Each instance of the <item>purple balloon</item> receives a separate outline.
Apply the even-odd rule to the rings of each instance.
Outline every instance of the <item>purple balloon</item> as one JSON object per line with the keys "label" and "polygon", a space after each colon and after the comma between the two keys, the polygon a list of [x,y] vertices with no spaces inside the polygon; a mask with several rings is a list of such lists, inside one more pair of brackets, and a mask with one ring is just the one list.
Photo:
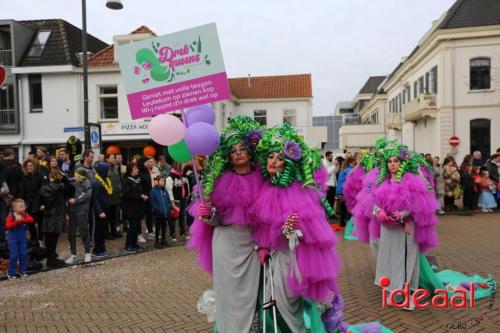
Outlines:
{"label": "purple balloon", "polygon": [[189,108],[188,108],[185,114],[185,118],[186,126],[189,126],[200,122],[207,123],[211,125],[215,125],[215,113],[210,104],[205,104]]}
{"label": "purple balloon", "polygon": [[220,138],[218,133],[215,127],[207,123],[201,122],[189,126],[186,130],[184,140],[190,151],[194,154],[205,156],[212,154],[218,147]]}

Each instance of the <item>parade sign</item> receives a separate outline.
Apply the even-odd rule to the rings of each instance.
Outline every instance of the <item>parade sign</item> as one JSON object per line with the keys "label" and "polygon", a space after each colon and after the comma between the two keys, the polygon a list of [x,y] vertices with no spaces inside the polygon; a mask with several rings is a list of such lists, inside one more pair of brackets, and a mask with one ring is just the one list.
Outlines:
{"label": "parade sign", "polygon": [[117,55],[131,113],[132,119],[138,119],[198,105],[226,99],[231,97],[215,23],[205,25],[158,37],[151,38],[124,45],[118,46]]}

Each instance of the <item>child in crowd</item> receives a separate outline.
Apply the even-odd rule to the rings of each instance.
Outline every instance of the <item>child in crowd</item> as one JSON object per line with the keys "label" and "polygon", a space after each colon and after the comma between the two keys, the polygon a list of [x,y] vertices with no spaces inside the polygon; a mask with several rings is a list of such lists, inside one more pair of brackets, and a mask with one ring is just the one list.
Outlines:
{"label": "child in crowd", "polygon": [[[165,180],[163,176],[159,175],[154,178],[154,186],[151,190],[149,196],[152,208],[153,217],[155,225],[155,247],[158,248],[168,245],[166,239],[166,223],[168,215],[172,205],[167,192],[165,188]],[[160,240],[160,232],[161,234],[161,243]]]}
{"label": "child in crowd", "polygon": [[19,260],[19,274],[22,278],[27,276],[26,272],[28,263],[27,246],[27,233],[28,229],[27,224],[30,224],[34,222],[33,218],[26,212],[26,206],[24,200],[20,199],[15,199],[11,204],[12,212],[7,215],[6,222],[6,230],[8,230],[9,263],[7,275],[9,280],[17,278],[16,271],[16,267]]}
{"label": "child in crowd", "polygon": [[45,237],[45,244],[47,252],[47,266],[50,268],[56,268],[65,266],[65,262],[57,258],[56,250],[59,236],[61,232],[65,231],[66,227],[65,212],[66,214],[66,201],[65,196],[68,187],[63,183],[61,182],[63,177],[59,170],[54,170],[49,174],[50,183],[43,186],[40,191],[40,210],[43,211],[44,217],[44,222],[42,227]]}
{"label": "child in crowd", "polygon": [[169,195],[170,200],[174,206],[180,210],[178,217],[169,217],[168,222],[169,220],[170,236],[173,243],[177,242],[175,226],[178,219],[180,232],[180,236],[184,238],[186,234],[184,222],[186,202],[188,195],[189,191],[186,178],[182,177],[181,173],[182,167],[182,163],[175,162],[172,166],[169,177],[167,177],[166,182],[166,188]]}
{"label": "child in crowd", "polygon": [[490,212],[497,207],[496,199],[495,198],[496,190],[495,185],[491,179],[489,178],[489,174],[488,170],[482,170],[480,179],[478,181],[478,185],[480,192],[478,204],[478,207],[481,208],[481,212]]}
{"label": "child in crowd", "polygon": [[86,177],[87,173],[83,168],[80,168],[75,171],[75,190],[74,197],[70,198],[68,202],[71,208],[68,237],[70,242],[71,254],[66,261],[66,264],[73,264],[77,262],[76,240],[77,230],[81,236],[85,251],[84,262],[87,263],[92,260],[90,250],[88,223],[89,213],[89,209],[92,197],[92,186],[90,182]]}

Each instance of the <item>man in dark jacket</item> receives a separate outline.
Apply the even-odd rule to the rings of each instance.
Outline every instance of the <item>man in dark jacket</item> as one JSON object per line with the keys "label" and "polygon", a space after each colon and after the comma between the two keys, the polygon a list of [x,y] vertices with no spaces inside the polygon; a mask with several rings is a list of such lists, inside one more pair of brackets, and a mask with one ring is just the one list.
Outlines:
{"label": "man in dark jacket", "polygon": [[109,178],[110,164],[105,162],[100,162],[95,165],[96,174],[95,175],[95,180],[91,180],[92,188],[92,194],[93,208],[95,216],[94,235],[94,247],[92,254],[97,257],[104,257],[108,255],[105,245],[105,239],[108,223],[107,219],[109,214],[109,199],[112,192],[112,185]]}

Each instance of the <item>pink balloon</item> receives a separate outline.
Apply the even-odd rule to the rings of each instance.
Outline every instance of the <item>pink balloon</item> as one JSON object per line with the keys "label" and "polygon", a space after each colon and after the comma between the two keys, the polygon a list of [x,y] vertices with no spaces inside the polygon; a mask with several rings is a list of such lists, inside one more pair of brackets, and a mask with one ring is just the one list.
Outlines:
{"label": "pink balloon", "polygon": [[170,114],[162,114],[157,116],[153,117],[149,125],[149,132],[153,141],[161,145],[165,146],[175,144],[182,140],[184,137],[185,131],[185,127],[182,121],[178,118]]}

